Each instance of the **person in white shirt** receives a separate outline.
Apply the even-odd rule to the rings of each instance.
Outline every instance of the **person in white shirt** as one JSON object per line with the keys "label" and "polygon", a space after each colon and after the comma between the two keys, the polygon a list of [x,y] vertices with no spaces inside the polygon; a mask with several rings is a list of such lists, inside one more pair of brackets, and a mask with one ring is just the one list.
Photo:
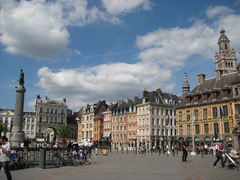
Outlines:
{"label": "person in white shirt", "polygon": [[9,169],[8,165],[10,160],[10,152],[11,150],[10,143],[6,142],[9,140],[4,136],[2,136],[0,144],[0,171],[3,166],[3,168],[5,173],[8,180],[12,180],[12,177],[10,172]]}
{"label": "person in white shirt", "polygon": [[208,145],[206,143],[204,147],[205,151],[206,156],[208,153]]}

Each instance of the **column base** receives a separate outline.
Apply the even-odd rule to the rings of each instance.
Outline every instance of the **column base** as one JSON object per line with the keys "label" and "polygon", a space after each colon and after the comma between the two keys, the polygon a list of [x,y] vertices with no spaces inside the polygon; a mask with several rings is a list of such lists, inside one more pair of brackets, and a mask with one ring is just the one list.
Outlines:
{"label": "column base", "polygon": [[196,156],[196,152],[191,152],[191,154],[190,152],[191,156]]}
{"label": "column base", "polygon": [[19,145],[19,144],[23,143],[24,139],[24,134],[22,133],[8,133],[9,141],[10,142],[12,147],[18,147]]}

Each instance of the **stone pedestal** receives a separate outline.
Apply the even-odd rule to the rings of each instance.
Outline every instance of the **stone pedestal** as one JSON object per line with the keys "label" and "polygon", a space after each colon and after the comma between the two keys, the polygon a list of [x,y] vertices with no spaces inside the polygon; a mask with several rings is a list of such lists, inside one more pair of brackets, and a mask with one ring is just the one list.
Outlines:
{"label": "stone pedestal", "polygon": [[190,155],[192,156],[196,156],[196,152],[191,152]]}
{"label": "stone pedestal", "polygon": [[10,134],[10,141],[12,146],[18,146],[18,144],[23,142],[25,138],[24,139],[24,134],[22,130],[23,126],[23,117],[24,99],[24,94],[26,91],[26,90],[23,85],[20,85],[15,87],[16,91],[15,112],[14,110],[14,113],[13,126],[12,131]]}

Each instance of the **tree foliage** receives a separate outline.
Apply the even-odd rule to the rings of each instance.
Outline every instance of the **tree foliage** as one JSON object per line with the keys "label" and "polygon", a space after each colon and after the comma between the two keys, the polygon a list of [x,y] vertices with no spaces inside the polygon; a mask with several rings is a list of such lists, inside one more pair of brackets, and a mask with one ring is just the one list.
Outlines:
{"label": "tree foliage", "polygon": [[65,144],[65,140],[67,136],[68,138],[68,134],[72,131],[71,130],[74,128],[68,125],[66,126],[61,126],[61,127],[56,129],[56,135],[60,138],[62,139],[62,143]]}
{"label": "tree foliage", "polygon": [[7,127],[7,124],[5,123],[2,124],[1,122],[0,127],[0,136],[1,136],[3,132],[4,134],[9,131]]}

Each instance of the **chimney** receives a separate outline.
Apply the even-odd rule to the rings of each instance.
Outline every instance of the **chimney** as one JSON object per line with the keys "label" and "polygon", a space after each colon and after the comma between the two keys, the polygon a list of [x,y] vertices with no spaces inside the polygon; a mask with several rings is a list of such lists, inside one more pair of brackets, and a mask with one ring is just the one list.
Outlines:
{"label": "chimney", "polygon": [[133,99],[134,104],[138,99],[138,97],[136,95]]}
{"label": "chimney", "polygon": [[203,84],[203,83],[205,80],[206,75],[204,74],[199,74],[198,77],[198,84]]}
{"label": "chimney", "polygon": [[162,91],[161,88],[159,88],[155,90],[160,94],[161,95],[162,95]]}
{"label": "chimney", "polygon": [[143,97],[145,97],[148,93],[147,89],[144,89],[143,93]]}
{"label": "chimney", "polygon": [[127,98],[126,101],[126,103],[130,103],[131,99]]}

